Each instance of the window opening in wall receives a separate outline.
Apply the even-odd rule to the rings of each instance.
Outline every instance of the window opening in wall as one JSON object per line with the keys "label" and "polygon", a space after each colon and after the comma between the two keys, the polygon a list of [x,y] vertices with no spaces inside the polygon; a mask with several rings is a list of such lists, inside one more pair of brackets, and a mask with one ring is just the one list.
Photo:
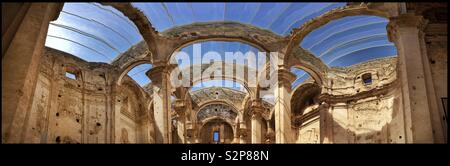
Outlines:
{"label": "window opening in wall", "polygon": [[363,83],[366,85],[370,85],[372,82],[372,78],[370,73],[365,73],[367,74],[363,74],[362,77]]}
{"label": "window opening in wall", "polygon": [[214,131],[213,136],[213,142],[218,143],[220,139],[219,131]]}
{"label": "window opening in wall", "polygon": [[65,72],[65,76],[68,78],[75,80],[76,80],[76,75],[74,74],[69,72]]}

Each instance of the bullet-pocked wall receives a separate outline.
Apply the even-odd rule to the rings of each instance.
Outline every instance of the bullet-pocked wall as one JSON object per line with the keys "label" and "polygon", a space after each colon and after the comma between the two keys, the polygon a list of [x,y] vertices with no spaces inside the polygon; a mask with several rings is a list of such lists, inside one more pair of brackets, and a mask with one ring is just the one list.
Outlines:
{"label": "bullet-pocked wall", "polygon": [[[294,24],[281,33],[275,29],[262,29],[259,24],[246,24],[239,19],[232,23],[226,20],[206,19],[213,22],[199,23],[195,20],[158,32],[159,24],[166,20],[147,20],[148,11],[140,11],[138,6],[126,3],[86,4],[72,4],[44,3],[26,3],[21,5],[4,4],[9,10],[2,11],[2,18],[15,16],[2,23],[2,37],[2,87],[2,143],[209,143],[217,139],[223,143],[447,143],[447,6],[443,3],[349,3],[338,5],[311,4],[307,5],[322,11]],[[265,51],[278,52],[279,68],[275,73],[281,78],[274,88],[250,87],[245,80],[226,75],[220,79],[238,82],[243,85],[239,88],[211,87],[193,90],[189,87],[171,87],[169,74],[176,65],[168,65],[173,52],[193,43],[230,42],[244,42]],[[192,72],[192,85],[202,81],[201,72]],[[288,16],[290,12],[301,14],[292,10],[281,10],[284,3],[274,11],[289,12],[279,16]],[[222,111],[212,107],[215,103],[230,106]],[[207,125],[216,118],[222,118],[222,125]],[[235,66],[227,62],[208,67]],[[302,3],[290,6],[304,12]],[[104,19],[112,15],[123,23]],[[86,15],[85,9],[91,9],[99,13]],[[291,25],[288,20],[297,17],[289,17],[285,23],[275,25]],[[84,49],[83,54],[77,54],[76,49]],[[92,26],[80,26],[77,21]],[[103,59],[102,54],[108,54],[109,58]],[[236,6],[242,8],[248,4],[241,4]],[[255,10],[255,15],[265,14]],[[48,45],[59,45],[61,49]],[[314,11],[308,7],[307,13]],[[231,4],[218,4],[225,7]],[[245,87],[246,93],[240,91]]]}
{"label": "bullet-pocked wall", "polygon": [[397,57],[379,59],[343,68],[332,68],[329,77],[331,87],[325,90],[326,95],[322,95],[320,100],[327,102],[327,105],[318,108],[320,113],[321,142],[326,143],[405,143],[405,128],[401,103],[402,97],[398,83],[396,67],[397,65]]}
{"label": "bullet-pocked wall", "polygon": [[27,130],[25,138],[26,142],[41,143],[107,143],[111,142],[120,143],[138,143],[149,142],[152,140],[151,125],[148,121],[152,119],[150,115],[148,118],[146,113],[149,109],[148,102],[144,92],[138,88],[139,85],[126,75],[121,85],[116,85],[111,81],[114,77],[108,64],[98,63],[88,63],[71,55],[46,47],[39,70],[38,79],[29,117],[27,118],[26,125]]}

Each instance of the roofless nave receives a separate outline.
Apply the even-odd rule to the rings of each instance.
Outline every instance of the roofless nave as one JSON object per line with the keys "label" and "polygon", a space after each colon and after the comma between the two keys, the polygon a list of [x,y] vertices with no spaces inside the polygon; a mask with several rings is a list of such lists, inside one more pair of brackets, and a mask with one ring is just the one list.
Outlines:
{"label": "roofless nave", "polygon": [[[447,5],[439,3],[100,3],[2,3],[2,89],[2,143],[260,143],[447,143]],[[172,81],[186,77],[185,86],[175,86]],[[275,79],[262,86],[267,77]],[[269,52],[277,53],[274,57]]]}

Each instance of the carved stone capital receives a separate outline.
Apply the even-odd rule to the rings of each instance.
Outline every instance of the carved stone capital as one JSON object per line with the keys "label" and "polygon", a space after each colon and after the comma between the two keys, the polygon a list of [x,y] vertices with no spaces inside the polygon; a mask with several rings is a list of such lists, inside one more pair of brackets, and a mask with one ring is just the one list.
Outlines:
{"label": "carved stone capital", "polygon": [[247,137],[247,130],[245,129],[241,129],[243,128],[239,129],[239,137],[242,138]]}
{"label": "carved stone capital", "polygon": [[295,81],[296,77],[297,76],[284,67],[279,67],[279,69],[275,71],[271,74],[271,78],[275,77],[277,78],[277,82],[280,86],[287,87],[291,88],[291,84]]}
{"label": "carved stone capital", "polygon": [[175,104],[174,109],[177,114],[178,115],[182,117],[185,115],[186,109],[186,105],[184,101],[185,100],[177,99],[175,102]]}
{"label": "carved stone capital", "polygon": [[149,77],[153,84],[157,85],[161,83],[163,79],[163,77],[169,77],[170,71],[178,65],[174,64],[169,64],[171,65],[161,66],[156,66],[152,67],[149,71],[146,72],[146,75]]}
{"label": "carved stone capital", "polygon": [[380,13],[384,13],[385,16],[390,17],[394,17],[399,15],[401,7],[400,8],[400,3],[388,3],[370,2],[368,3],[362,3],[361,6],[367,6],[368,9],[373,10],[379,11]]}
{"label": "carved stone capital", "polygon": [[421,16],[417,16],[412,13],[405,13],[407,14],[403,14],[396,17],[390,18],[390,22],[387,26],[387,30],[389,39],[389,41],[393,42],[397,42],[398,37],[398,33],[404,28],[416,28],[420,31],[419,32],[423,31],[426,26],[428,22],[428,21]]}
{"label": "carved stone capital", "polygon": [[252,100],[250,108],[250,112],[252,116],[252,118],[262,117],[262,115],[264,112],[264,106],[261,99],[254,99],[256,100]]}

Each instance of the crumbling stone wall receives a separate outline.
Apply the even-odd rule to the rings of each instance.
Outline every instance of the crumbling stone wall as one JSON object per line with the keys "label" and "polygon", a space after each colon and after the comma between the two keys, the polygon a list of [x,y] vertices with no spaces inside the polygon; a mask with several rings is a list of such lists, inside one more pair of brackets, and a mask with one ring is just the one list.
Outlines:
{"label": "crumbling stone wall", "polygon": [[[314,143],[318,142],[323,143],[400,143],[405,142],[403,113],[401,101],[401,92],[397,82],[397,73],[396,69],[397,61],[396,57],[388,57],[374,60],[343,68],[331,68],[327,76],[330,87],[323,87],[317,103],[304,108],[302,115],[294,118],[294,122],[300,124],[300,126],[295,125],[294,133],[297,143]],[[308,89],[302,89],[303,93],[307,93]]]}
{"label": "crumbling stone wall", "polygon": [[[144,142],[144,139],[138,137],[138,132],[143,132],[140,127],[141,121],[139,117],[144,110],[143,101],[149,99],[144,97],[138,97],[139,91],[135,89],[137,85],[135,82],[129,83],[131,79],[126,75],[127,83],[116,88],[116,84],[109,79],[118,73],[113,73],[109,64],[99,63],[89,63],[70,55],[47,47],[42,58],[35,93],[33,97],[30,114],[25,122],[26,134],[24,138],[24,142],[31,143],[108,143],[112,142],[119,143],[133,143]],[[66,76],[66,72],[74,74],[76,78],[70,78]],[[113,88],[120,90],[121,93],[113,92]],[[135,83],[135,87],[128,85]]]}

